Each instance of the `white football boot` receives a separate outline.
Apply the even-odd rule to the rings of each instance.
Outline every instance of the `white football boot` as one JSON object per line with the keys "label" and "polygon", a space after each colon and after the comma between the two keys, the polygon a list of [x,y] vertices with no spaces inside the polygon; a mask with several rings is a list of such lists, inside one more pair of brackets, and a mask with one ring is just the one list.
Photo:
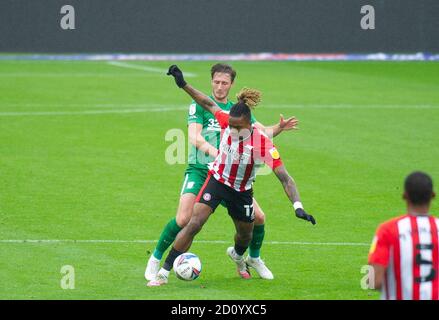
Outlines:
{"label": "white football boot", "polygon": [[167,271],[163,269],[161,269],[157,274],[154,279],[148,282],[147,285],[149,287],[155,287],[164,285],[168,283],[168,281],[169,271]]}
{"label": "white football boot", "polygon": [[274,279],[274,277],[272,273],[267,267],[264,262],[260,257],[256,258],[253,258],[249,256],[245,259],[247,266],[252,268],[256,270],[256,271],[262,279],[270,280]]}
{"label": "white football boot", "polygon": [[236,263],[239,276],[244,279],[250,279],[251,275],[248,269],[247,265],[243,256],[239,256],[236,252],[234,248],[235,247],[229,247],[226,252],[228,256],[232,259],[232,261]]}
{"label": "white football boot", "polygon": [[158,273],[160,268],[160,260],[154,257],[152,254],[148,261],[144,276],[145,276],[145,279],[149,281],[154,280]]}

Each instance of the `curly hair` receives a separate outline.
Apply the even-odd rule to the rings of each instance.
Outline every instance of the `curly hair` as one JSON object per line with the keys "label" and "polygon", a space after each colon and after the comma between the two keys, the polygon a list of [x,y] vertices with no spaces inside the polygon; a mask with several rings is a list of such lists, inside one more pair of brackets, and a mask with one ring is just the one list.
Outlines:
{"label": "curly hair", "polygon": [[233,105],[229,112],[230,116],[235,117],[239,117],[244,116],[250,123],[251,119],[251,111],[260,103],[261,99],[261,92],[254,89],[244,88],[236,95],[238,102]]}
{"label": "curly hair", "polygon": [[255,89],[251,89],[245,87],[240,90],[236,97],[238,101],[242,101],[244,103],[252,110],[261,102],[261,92]]}

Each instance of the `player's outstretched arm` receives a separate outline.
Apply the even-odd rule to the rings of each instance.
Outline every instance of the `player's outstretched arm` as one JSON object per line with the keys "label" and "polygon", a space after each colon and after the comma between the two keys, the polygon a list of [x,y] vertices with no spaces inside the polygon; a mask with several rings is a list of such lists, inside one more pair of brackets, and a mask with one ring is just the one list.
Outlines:
{"label": "player's outstretched arm", "polygon": [[310,222],[315,226],[316,222],[313,216],[308,214],[304,211],[303,206],[300,200],[299,191],[298,193],[297,187],[294,180],[288,173],[284,165],[280,165],[273,170],[279,180],[282,184],[285,191],[288,197],[292,203],[295,210],[296,217],[303,219]]}
{"label": "player's outstretched arm", "polygon": [[182,71],[175,64],[169,67],[167,75],[171,75],[173,76],[178,87],[183,89],[185,91],[192,97],[195,102],[204,108],[204,109],[213,114],[216,112],[221,110],[213,100],[187,83],[184,79]]}
{"label": "player's outstretched arm", "polygon": [[258,122],[255,123],[256,126],[261,129],[271,138],[273,138],[280,134],[281,132],[286,131],[292,130],[296,130],[300,129],[297,126],[299,121],[294,116],[287,119],[284,119],[284,117],[281,113],[279,123],[269,126],[265,126]]}
{"label": "player's outstretched arm", "polygon": [[183,90],[187,92],[193,99],[196,103],[203,107],[205,110],[213,114],[214,115],[217,111],[221,111],[221,109],[212,99],[201,92],[191,86],[191,85],[187,84],[183,88]]}

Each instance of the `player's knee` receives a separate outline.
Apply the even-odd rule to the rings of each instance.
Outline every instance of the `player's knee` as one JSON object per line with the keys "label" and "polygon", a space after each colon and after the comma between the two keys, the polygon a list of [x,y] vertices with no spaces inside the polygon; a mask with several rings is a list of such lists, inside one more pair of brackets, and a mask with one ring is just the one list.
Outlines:
{"label": "player's knee", "polygon": [[179,208],[178,213],[177,211],[176,221],[179,226],[183,228],[184,227],[188,224],[191,218],[192,214],[192,207],[188,207],[183,207]]}
{"label": "player's knee", "polygon": [[261,225],[265,224],[265,215],[262,211],[256,210],[255,213],[255,222],[254,220],[255,225]]}
{"label": "player's knee", "polygon": [[255,215],[255,225],[261,225],[265,223],[265,215],[263,211],[259,205],[256,201],[255,199],[253,203]]}
{"label": "player's knee", "polygon": [[190,221],[190,217],[189,216],[177,215],[176,220],[177,224],[182,228],[186,226],[189,222]]}
{"label": "player's knee", "polygon": [[201,229],[203,224],[202,224],[200,220],[196,218],[191,218],[188,224],[187,225],[188,232],[192,235],[194,235],[198,233]]}

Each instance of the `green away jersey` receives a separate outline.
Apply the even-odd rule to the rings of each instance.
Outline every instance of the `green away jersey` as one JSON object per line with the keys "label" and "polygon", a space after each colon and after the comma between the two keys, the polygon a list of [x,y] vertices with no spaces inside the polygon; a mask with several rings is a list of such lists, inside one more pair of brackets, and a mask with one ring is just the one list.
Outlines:
{"label": "green away jersey", "polygon": [[[192,123],[199,123],[203,126],[201,134],[207,142],[218,149],[220,143],[221,129],[219,124],[214,115],[204,109],[193,101],[189,107],[188,118],[188,125]],[[194,145],[190,144],[188,163],[190,167],[207,171],[207,164],[215,159],[197,149]],[[230,100],[226,103],[219,103],[211,96],[210,96],[222,110],[229,111],[234,104]],[[256,123],[256,121],[252,114],[252,123]]]}

